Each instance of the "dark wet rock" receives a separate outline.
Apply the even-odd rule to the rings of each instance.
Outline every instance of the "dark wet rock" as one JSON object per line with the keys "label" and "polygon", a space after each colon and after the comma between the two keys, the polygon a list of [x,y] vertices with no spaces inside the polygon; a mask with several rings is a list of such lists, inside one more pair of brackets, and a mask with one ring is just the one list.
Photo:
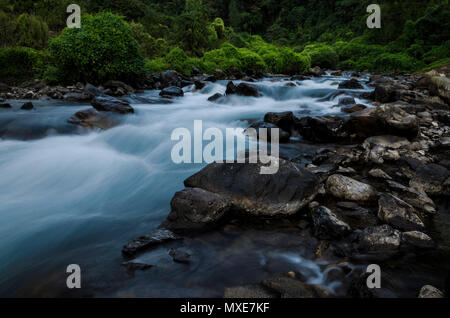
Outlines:
{"label": "dark wet rock", "polygon": [[64,100],[69,101],[73,101],[78,102],[91,100],[91,98],[92,98],[90,94],[87,94],[83,92],[72,92],[65,94],[63,97]]}
{"label": "dark wet rock", "polygon": [[449,170],[442,166],[435,164],[428,164],[426,165],[420,165],[415,172],[415,176],[413,178],[410,182],[410,186],[423,189],[427,194],[432,195],[450,195],[450,185],[448,181],[450,174]]}
{"label": "dark wet rock", "polygon": [[[289,142],[290,138],[290,133],[280,128],[275,125],[261,121],[256,121],[249,126],[249,128],[252,128],[256,130],[256,137],[261,140],[273,141],[272,140],[272,129],[274,129],[278,130],[278,140],[280,143]],[[266,129],[266,136],[262,136],[261,133],[260,129],[263,129],[261,128]],[[248,129],[244,132],[248,134]]]}
{"label": "dark wet rock", "polygon": [[349,202],[342,202],[337,204],[337,208],[334,213],[342,220],[348,224],[352,229],[358,229],[362,230],[369,226],[374,226],[378,224],[378,219],[374,213],[369,210],[362,207],[356,204],[353,205]]}
{"label": "dark wet rock", "polygon": [[286,87],[296,87],[297,85],[296,84],[292,82],[289,82],[284,85]]}
{"label": "dark wet rock", "polygon": [[381,135],[392,135],[405,137],[411,140],[417,137],[419,130],[419,126],[417,118],[415,115],[411,115],[402,110],[401,109],[398,104],[388,104],[373,108],[368,108],[351,115],[350,122],[353,131],[361,137],[367,137]]}
{"label": "dark wet rock", "polygon": [[321,206],[311,209],[311,217],[313,221],[314,227],[314,235],[321,239],[334,239],[343,237],[351,232],[350,226],[342,220],[327,208],[323,206]]}
{"label": "dark wet rock", "polygon": [[134,273],[134,271],[139,270],[146,270],[152,267],[153,267],[153,265],[140,262],[136,260],[130,260],[132,261],[123,262],[121,265],[126,268],[128,272]]}
{"label": "dark wet rock", "polygon": [[159,95],[163,97],[169,98],[176,97],[184,96],[184,93],[182,89],[176,86],[168,86],[170,87],[163,88],[160,93]]}
{"label": "dark wet rock", "polygon": [[144,250],[161,244],[167,242],[182,239],[169,230],[160,228],[162,229],[157,229],[151,233],[147,235],[145,235],[133,240],[123,247],[122,252],[124,255],[131,256],[135,255],[139,252]]}
{"label": "dark wet rock", "polygon": [[352,105],[356,104],[356,102],[354,98],[352,97],[343,97],[339,99],[339,105]]}
{"label": "dark wet rock", "polygon": [[5,108],[3,109],[12,108],[12,106],[8,103],[2,103],[4,104],[0,104],[0,108]]}
{"label": "dark wet rock", "polygon": [[210,75],[206,77],[205,80],[205,81],[210,82],[215,82],[217,81],[217,77],[214,75]]}
{"label": "dark wet rock", "polygon": [[1,83],[0,81],[0,93],[8,93],[11,89],[11,87],[4,83]]}
{"label": "dark wet rock", "polygon": [[174,86],[180,86],[180,84],[182,79],[181,75],[177,72],[173,70],[168,70],[160,74],[160,80],[163,86],[163,87]]}
{"label": "dark wet rock", "polygon": [[402,240],[401,242],[402,246],[410,247],[414,248],[425,249],[433,248],[435,245],[433,241],[429,236],[424,233],[417,231],[408,231],[410,232],[406,232],[402,233]]}
{"label": "dark wet rock", "polygon": [[324,181],[333,173],[337,171],[338,167],[335,163],[328,163],[317,166],[311,164],[306,167],[309,171],[315,174],[319,180],[319,182],[323,182]]}
{"label": "dark wet rock", "polygon": [[383,179],[392,180],[392,177],[390,176],[385,172],[381,169],[372,169],[367,173],[371,176],[375,178]]}
{"label": "dark wet rock", "polygon": [[199,90],[203,89],[206,85],[206,82],[198,80],[195,80],[194,83],[196,89]]}
{"label": "dark wet rock", "polygon": [[395,228],[406,231],[423,230],[425,226],[422,221],[419,217],[416,210],[410,205],[404,201],[390,194],[384,193],[380,195],[378,217],[383,221],[389,224]]}
{"label": "dark wet rock", "polygon": [[336,174],[328,178],[325,185],[327,192],[337,198],[351,201],[362,202],[369,202],[375,200],[377,197],[377,192],[372,186],[342,175]]}
{"label": "dark wet rock", "polygon": [[189,249],[182,247],[181,248],[171,249],[170,248],[169,254],[175,262],[187,264],[191,263],[191,257],[192,253]]}
{"label": "dark wet rock", "polygon": [[315,142],[331,142],[347,140],[350,136],[347,124],[347,119],[337,116],[308,117],[310,116],[299,119],[297,127],[299,132],[304,139]]}
{"label": "dark wet rock", "polygon": [[341,111],[347,113],[355,113],[366,109],[367,107],[367,106],[360,104],[356,104],[358,105],[343,107],[342,106]]}
{"label": "dark wet rock", "polygon": [[432,199],[429,198],[425,192],[421,189],[417,189],[409,187],[404,186],[396,182],[388,180],[387,183],[393,194],[400,198],[411,205],[418,210],[427,214],[436,214],[436,208],[435,204]]}
{"label": "dark wet rock", "polygon": [[103,113],[99,112],[94,109],[85,109],[87,110],[82,110],[76,113],[70,118],[68,120],[69,123],[78,125],[90,128],[97,127],[105,130],[117,126],[121,121],[116,117],[108,113]]}
{"label": "dark wet rock", "polygon": [[364,155],[366,161],[371,161],[378,164],[382,164],[386,161],[395,161],[400,159],[399,149],[408,147],[410,144],[408,140],[404,138],[396,136],[387,135],[383,136],[376,136],[367,138],[364,142],[362,146],[365,150]]}
{"label": "dark wet rock", "polygon": [[215,93],[215,94],[209,97],[208,100],[209,101],[213,102],[218,100],[219,98],[223,97],[223,95],[219,93]]}
{"label": "dark wet rock", "polygon": [[422,287],[419,293],[418,298],[443,298],[445,297],[443,292],[442,292],[438,289],[430,285],[426,285]]}
{"label": "dark wet rock", "polygon": [[32,110],[34,107],[33,103],[29,102],[27,102],[25,103],[21,106],[22,111],[23,110]]}
{"label": "dark wet rock", "polygon": [[268,298],[275,298],[275,294],[265,289],[261,286],[257,285],[251,285],[247,286],[242,286],[227,288],[225,288],[224,294],[224,298],[231,299],[235,298],[240,299],[250,299],[257,298],[261,299]]}
{"label": "dark wet rock", "polygon": [[244,96],[260,97],[261,95],[259,91],[255,86],[245,83],[240,83],[240,84],[236,86],[231,80],[227,85],[226,91],[226,95],[230,95],[234,94]]}
{"label": "dark wet rock", "polygon": [[115,80],[110,80],[103,84],[103,88],[109,89],[112,91],[112,95],[115,96],[122,96],[131,94],[135,93],[135,92],[134,88],[127,84],[123,82]]}
{"label": "dark wet rock", "polygon": [[398,252],[400,246],[401,240],[401,232],[393,229],[393,228],[386,224],[379,226],[368,227],[362,231],[359,235],[358,251],[367,253],[375,255],[384,256],[390,256]]}
{"label": "dark wet rock", "polygon": [[290,80],[295,81],[301,81],[308,80],[309,78],[309,77],[302,75],[295,75],[291,77]]}
{"label": "dark wet rock", "polygon": [[313,285],[307,284],[299,280],[290,277],[280,276],[275,276],[270,278],[264,279],[261,283],[262,285],[278,295],[283,298],[325,298],[331,296],[330,292],[323,288],[317,285]]}
{"label": "dark wet rock", "polygon": [[91,103],[94,108],[99,111],[106,111],[119,113],[121,114],[134,113],[134,109],[132,108],[128,102],[118,99],[114,97],[108,96],[104,95],[106,96],[98,96],[92,99]]}
{"label": "dark wet rock", "polygon": [[212,229],[230,210],[230,202],[220,195],[214,193],[200,188],[188,188],[176,193],[171,202],[171,212],[162,226],[165,227],[176,232],[182,232],[187,230],[192,231],[202,231]]}
{"label": "dark wet rock", "polygon": [[84,91],[83,91],[85,94],[90,96],[90,98],[98,97],[103,95],[102,91],[93,85],[89,83],[87,83],[84,88]]}
{"label": "dark wet rock", "polygon": [[330,75],[333,76],[343,76],[342,71],[334,71],[336,72],[331,72]]}
{"label": "dark wet rock", "polygon": [[316,77],[319,77],[325,74],[325,71],[320,68],[319,66],[315,66],[315,67],[309,69],[308,74],[309,75]]}
{"label": "dark wet rock", "polygon": [[363,89],[363,86],[360,84],[358,80],[351,78],[353,79],[347,80],[339,84],[338,88],[341,89]]}
{"label": "dark wet rock", "polygon": [[432,95],[437,96],[438,96],[449,105],[450,105],[450,79],[447,77],[439,76],[435,76],[438,74],[427,74],[426,77],[426,86]]}
{"label": "dark wet rock", "polygon": [[298,118],[294,116],[293,112],[287,112],[282,112],[278,113],[272,112],[266,113],[264,117],[264,122],[268,123],[273,124],[288,132],[295,130],[296,124],[298,122]]}
{"label": "dark wet rock", "polygon": [[212,163],[197,173],[185,180],[185,186],[201,188],[219,194],[232,202],[233,209],[256,216],[278,216],[294,214],[311,201],[317,193],[319,186],[317,178],[311,173],[301,166],[279,158],[279,170],[274,174],[261,174],[264,164],[260,163]]}

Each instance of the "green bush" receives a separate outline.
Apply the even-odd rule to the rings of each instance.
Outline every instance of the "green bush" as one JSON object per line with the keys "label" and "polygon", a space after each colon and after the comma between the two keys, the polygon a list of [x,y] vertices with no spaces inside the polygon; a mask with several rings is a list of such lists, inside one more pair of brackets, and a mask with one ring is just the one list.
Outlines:
{"label": "green bush", "polygon": [[0,49],[0,75],[1,81],[11,85],[17,85],[40,76],[44,69],[46,61],[48,57],[44,52],[37,51],[31,48],[19,47],[5,47]]}
{"label": "green bush", "polygon": [[311,66],[311,59],[309,55],[301,53],[295,53],[292,49],[288,48],[283,48],[279,51],[280,56],[276,71],[277,73],[290,74],[300,74],[306,72]]}
{"label": "green bush", "polygon": [[38,49],[46,48],[49,36],[49,32],[47,24],[39,17],[34,16],[26,14],[21,14],[17,19],[15,23],[14,37],[16,38],[15,42],[17,46],[23,46]]}
{"label": "green bush", "polygon": [[384,53],[376,58],[374,62],[374,66],[373,70],[377,72],[389,72],[404,71],[408,72],[413,71],[419,67],[417,60],[412,57],[405,54],[400,53],[396,54],[388,53]]}
{"label": "green bush", "polygon": [[311,59],[311,66],[318,66],[322,68],[327,68],[331,69],[336,68],[339,60],[338,54],[336,53],[335,49],[325,44],[315,44],[313,45],[309,45],[305,47],[304,53],[310,55]]}
{"label": "green bush", "polygon": [[145,66],[148,73],[157,73],[162,72],[169,69],[171,67],[170,66],[164,58],[156,58],[158,59],[148,60],[147,59]]}
{"label": "green bush", "polygon": [[169,46],[166,40],[161,38],[155,39],[150,34],[146,32],[144,27],[142,24],[138,23],[131,22],[130,25],[131,31],[132,29],[133,36],[138,42],[140,47],[140,51],[143,56],[150,59],[165,56],[169,51]]}
{"label": "green bush", "polygon": [[94,15],[86,15],[82,17],[82,28],[65,29],[60,36],[52,40],[50,44],[50,51],[56,67],[59,69],[61,76],[60,80],[64,82],[91,82],[99,84],[110,79],[116,79],[133,83],[139,81],[145,74],[145,61],[139,52],[139,45],[133,37],[130,26],[120,17],[111,13],[101,13]]}
{"label": "green bush", "polygon": [[240,70],[248,74],[255,74],[255,73],[264,71],[267,67],[264,61],[257,53],[251,51],[251,50],[244,48],[242,48],[238,50],[238,59],[240,63]]}
{"label": "green bush", "polygon": [[189,59],[185,52],[180,48],[179,49],[178,47],[171,50],[166,57],[166,61],[167,61],[171,68],[181,73],[186,75],[190,75],[191,69],[191,65],[189,61]]}

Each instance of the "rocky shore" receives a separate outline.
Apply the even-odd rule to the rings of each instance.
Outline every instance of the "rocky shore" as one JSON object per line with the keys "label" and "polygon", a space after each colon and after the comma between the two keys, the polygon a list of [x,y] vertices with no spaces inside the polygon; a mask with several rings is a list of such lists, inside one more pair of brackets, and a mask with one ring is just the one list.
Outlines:
{"label": "rocky shore", "polygon": [[[259,124],[280,128],[286,136],[301,136],[304,143],[324,144],[305,166],[296,159],[281,158],[279,173],[272,175],[259,175],[259,164],[234,164],[212,163],[185,181],[185,189],[175,194],[172,200],[170,213],[159,229],[124,246],[123,252],[128,258],[172,240],[195,236],[221,228],[237,219],[246,224],[255,224],[262,221],[288,219],[292,216],[301,216],[299,227],[309,232],[315,240],[313,244],[318,255],[338,258],[337,263],[352,262],[375,263],[384,266],[390,262],[406,262],[412,257],[427,255],[439,255],[444,263],[450,260],[449,242],[436,242],[432,225],[438,211],[435,199],[448,200],[450,193],[450,124],[449,83],[448,74],[432,71],[421,75],[391,77],[378,75],[372,76],[367,84],[375,88],[373,92],[362,97],[373,100],[374,107],[356,107],[354,100],[341,100],[342,106],[350,116],[296,117],[292,112],[268,113]],[[308,284],[292,271],[265,279],[258,285],[244,285],[226,289],[224,297],[332,297],[329,291],[319,286]],[[353,271],[343,266],[346,276],[347,295],[355,297],[381,297],[382,293],[367,288],[365,284],[366,273]],[[249,96],[260,96],[248,83],[239,88],[230,81],[226,94],[243,94]],[[416,294],[420,297],[443,297],[444,293],[432,286],[425,286]],[[357,76],[340,84],[340,89],[358,89],[362,87]],[[448,279],[440,288],[449,292]]]}

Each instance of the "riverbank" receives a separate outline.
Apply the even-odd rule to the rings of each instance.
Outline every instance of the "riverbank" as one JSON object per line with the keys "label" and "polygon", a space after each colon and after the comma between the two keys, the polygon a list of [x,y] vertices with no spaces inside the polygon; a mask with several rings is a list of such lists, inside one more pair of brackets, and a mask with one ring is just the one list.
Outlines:
{"label": "riverbank", "polygon": [[[433,84],[438,74],[391,77],[329,72],[321,76],[274,77],[233,82],[208,76],[186,79],[173,72],[158,76],[157,84],[170,74],[175,76],[158,89],[121,96],[92,87],[79,87],[80,93],[90,92],[90,98],[83,102],[31,100],[35,108],[19,110],[26,101],[7,100],[13,108],[1,110],[1,117],[20,131],[30,119],[46,123],[41,135],[27,132],[27,137],[3,136],[2,147],[8,155],[0,164],[5,189],[2,223],[21,230],[13,234],[4,227],[0,229],[8,239],[8,246],[2,246],[3,272],[9,273],[1,282],[3,292],[20,284],[23,295],[190,297],[311,296],[356,296],[415,297],[423,285],[430,284],[444,291],[442,278],[447,275],[449,235],[447,173],[448,104],[443,90]],[[195,119],[203,119],[208,127],[243,127],[268,124],[281,128],[290,137],[279,147],[282,157],[280,174],[264,177],[255,174],[251,166],[195,165],[175,165],[170,163],[170,132],[176,127],[190,127]],[[86,289],[75,294],[65,290],[63,273],[60,269],[66,262],[79,263],[86,272]],[[380,264],[385,279],[382,290],[375,292],[365,290],[360,279],[369,263]],[[121,255],[120,247],[135,236],[150,234],[136,242]],[[120,120],[109,127],[102,125],[98,117]],[[77,129],[66,131],[55,129],[60,123]],[[161,225],[176,234],[165,231],[151,233]],[[193,206],[200,213],[194,214],[186,206]],[[45,246],[39,244],[43,241],[55,241]],[[229,184],[223,174],[235,180]],[[22,119],[11,124],[13,117]]]}

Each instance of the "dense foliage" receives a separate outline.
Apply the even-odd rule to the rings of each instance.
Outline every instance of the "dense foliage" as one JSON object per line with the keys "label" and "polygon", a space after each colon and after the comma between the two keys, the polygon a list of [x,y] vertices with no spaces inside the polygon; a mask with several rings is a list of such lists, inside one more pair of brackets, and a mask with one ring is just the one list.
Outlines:
{"label": "dense foliage", "polygon": [[[155,72],[173,68],[189,76],[194,68],[209,73],[219,69],[225,72],[244,72],[250,74],[267,71],[290,74],[305,72],[310,66],[378,72],[411,72],[450,61],[450,7],[447,0],[378,1],[382,11],[382,29],[368,29],[366,25],[367,6],[372,0],[109,0],[78,0],[84,14],[81,31],[64,29],[67,16],[66,9],[71,0],[0,0],[0,47],[13,47],[23,53],[9,63],[3,62],[10,70],[0,70],[0,74],[11,74],[11,70],[27,53],[34,52],[39,56],[31,59],[40,66],[29,67],[20,80],[45,75],[48,81],[88,81],[100,82],[110,78],[128,80],[140,78],[146,72]],[[3,75],[0,81],[12,81]],[[36,52],[18,47],[40,50]],[[20,71],[22,64],[15,67]]]}

